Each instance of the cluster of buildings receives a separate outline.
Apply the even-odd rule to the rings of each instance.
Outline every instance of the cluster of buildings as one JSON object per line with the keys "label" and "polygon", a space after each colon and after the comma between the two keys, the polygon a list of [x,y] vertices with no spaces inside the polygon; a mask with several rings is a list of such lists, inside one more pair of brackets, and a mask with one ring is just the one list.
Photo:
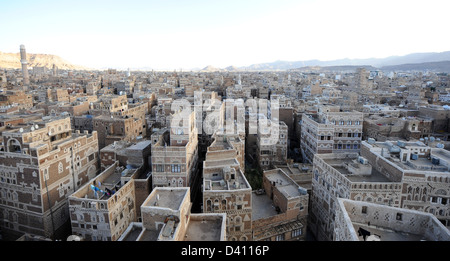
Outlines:
{"label": "cluster of buildings", "polygon": [[432,72],[390,72],[357,70],[321,72],[296,70],[276,72],[134,72],[111,69],[103,71],[66,71],[57,69],[27,68],[25,46],[20,46],[22,70],[0,69],[0,235],[2,240],[64,240],[72,235],[88,241],[210,241],[401,240],[450,240],[450,160],[448,95],[450,75]]}

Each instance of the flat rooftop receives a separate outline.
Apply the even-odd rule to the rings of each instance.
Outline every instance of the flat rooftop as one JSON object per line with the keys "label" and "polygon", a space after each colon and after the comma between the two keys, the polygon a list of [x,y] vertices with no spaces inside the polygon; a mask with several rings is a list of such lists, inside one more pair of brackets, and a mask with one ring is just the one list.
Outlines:
{"label": "flat rooftop", "polygon": [[112,143],[106,146],[99,151],[104,152],[115,152],[120,151],[127,148],[130,144],[128,142],[122,141],[117,141],[119,142]]}
{"label": "flat rooftop", "polygon": [[142,141],[135,143],[137,144],[132,145],[126,149],[133,150],[143,150],[149,147],[151,143],[151,140],[144,140]]}
{"label": "flat rooftop", "polygon": [[[116,187],[120,189],[121,185],[122,169],[120,168],[121,169],[116,169],[108,176],[102,181],[100,187],[97,182],[96,187],[104,191],[106,191],[106,187],[107,188],[112,191],[112,190],[116,191]],[[109,199],[111,195],[109,195],[100,191],[95,192],[89,187],[86,194],[87,198],[92,199],[107,200]]]}
{"label": "flat rooftop", "polygon": [[184,198],[188,192],[188,189],[173,189],[167,188],[169,189],[155,188],[147,200],[143,203],[142,207],[160,207],[167,208],[175,210],[179,209]]}
{"label": "flat rooftop", "polygon": [[352,164],[354,168],[358,169],[358,167],[364,167],[364,164],[358,163],[360,162],[355,162],[355,159],[349,158],[344,158],[342,159],[324,159],[324,161],[338,171],[352,182],[384,182],[382,183],[390,182],[394,182],[390,180],[380,172],[374,168],[370,167],[369,173],[352,173],[344,164]]}
{"label": "flat rooftop", "polygon": [[239,162],[235,159],[227,159],[223,160],[208,160],[204,161],[204,168],[208,168],[215,167],[224,166],[239,165]]}
{"label": "flat rooftop", "polygon": [[[385,228],[371,225],[363,224],[352,222],[354,228],[357,233],[360,227],[367,231],[372,235],[376,235],[379,241],[425,241],[427,240],[426,236],[422,235],[409,233],[407,232],[395,231],[389,228]],[[364,237],[362,235],[358,237],[360,241],[364,241]],[[371,239],[366,237],[366,241]]]}
{"label": "flat rooftop", "polygon": [[137,240],[142,241],[157,241],[160,231],[157,231],[144,229],[140,235],[139,239]]}
{"label": "flat rooftop", "polygon": [[[426,145],[423,142],[419,141],[408,142],[402,141],[398,143],[390,141],[391,142],[385,142],[365,143],[374,148],[381,149],[381,153],[385,159],[386,159],[392,164],[402,169],[407,170],[434,171],[432,172],[444,172],[448,173],[449,171],[448,163],[450,162],[450,152],[444,149],[438,148],[433,148]],[[420,154],[417,159],[400,160],[400,152],[394,152],[390,151],[393,147],[397,150],[401,150],[406,154],[410,148],[410,153],[412,154],[419,150],[428,151],[426,156]],[[434,164],[432,160],[433,156],[435,158],[439,158],[439,164]],[[402,144],[399,147],[398,144]]]}
{"label": "flat rooftop", "polygon": [[219,215],[211,216],[203,214],[195,215],[196,214],[191,214],[188,226],[186,230],[185,241],[220,241],[222,232],[225,230],[224,226],[225,214],[218,216]]}
{"label": "flat rooftop", "polygon": [[295,164],[283,165],[276,165],[275,168],[278,168],[282,170],[299,185],[304,188],[310,190],[312,187],[312,171],[313,167],[312,164],[298,163],[293,163]]}
{"label": "flat rooftop", "polygon": [[276,210],[271,199],[265,193],[261,195],[259,195],[254,192],[252,194],[252,220],[256,220],[269,217],[274,216],[279,214]]}
{"label": "flat rooftop", "polygon": [[124,241],[137,241],[138,238],[141,233],[142,233],[143,229],[142,224],[140,223],[134,223],[134,222],[130,224],[130,225],[119,240]]}
{"label": "flat rooftop", "polygon": [[204,186],[203,190],[204,192],[212,190],[224,190],[246,189],[250,188],[250,186],[241,170],[240,169],[233,173],[235,176],[234,180],[225,180],[224,174],[220,170],[218,173],[210,174],[210,178],[204,178],[203,182]]}

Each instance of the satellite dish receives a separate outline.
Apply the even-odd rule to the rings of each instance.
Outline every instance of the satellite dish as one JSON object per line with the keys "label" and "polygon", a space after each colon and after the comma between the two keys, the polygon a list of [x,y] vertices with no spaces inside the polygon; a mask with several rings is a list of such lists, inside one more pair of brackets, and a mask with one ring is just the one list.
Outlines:
{"label": "satellite dish", "polygon": [[23,128],[21,128],[18,130],[22,133],[23,132]]}
{"label": "satellite dish", "polygon": [[35,127],[36,130],[40,127],[36,124]]}
{"label": "satellite dish", "polygon": [[49,134],[47,135],[51,136],[52,135],[51,131],[47,133]]}
{"label": "satellite dish", "polygon": [[32,131],[36,130],[35,129],[32,125],[31,130]]}

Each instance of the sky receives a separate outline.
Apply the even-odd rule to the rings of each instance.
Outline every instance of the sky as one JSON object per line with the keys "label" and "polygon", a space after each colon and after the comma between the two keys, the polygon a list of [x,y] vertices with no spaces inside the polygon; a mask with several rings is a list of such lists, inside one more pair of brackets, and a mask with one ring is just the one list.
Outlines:
{"label": "sky", "polygon": [[157,70],[188,70],[194,68],[203,68],[209,65],[220,68],[231,66],[247,66],[252,64],[282,61],[353,59],[378,58],[420,52],[437,52],[450,51],[450,40],[448,15],[450,0],[379,0],[375,1],[357,0],[161,0],[75,0],[0,0],[0,52],[19,52],[20,45],[24,44],[28,53],[43,53],[57,55],[71,63],[92,68],[151,68]]}

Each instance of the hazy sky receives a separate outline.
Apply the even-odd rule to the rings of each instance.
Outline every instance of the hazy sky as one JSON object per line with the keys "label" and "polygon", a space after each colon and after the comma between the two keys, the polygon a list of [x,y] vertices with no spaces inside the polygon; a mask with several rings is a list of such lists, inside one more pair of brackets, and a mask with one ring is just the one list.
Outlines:
{"label": "hazy sky", "polygon": [[327,60],[346,58],[379,58],[416,52],[441,52],[450,50],[449,13],[450,1],[446,0],[379,0],[375,1],[355,0],[197,0],[129,0],[125,1],[103,0],[58,0],[24,0],[10,1],[0,0],[0,52],[19,52],[19,44],[25,44],[28,53],[42,53],[55,54],[72,63],[96,68],[109,67],[113,68],[146,67],[157,69],[178,69],[202,68],[208,65],[223,68],[231,65],[242,66],[279,60],[290,61],[318,59]]}

